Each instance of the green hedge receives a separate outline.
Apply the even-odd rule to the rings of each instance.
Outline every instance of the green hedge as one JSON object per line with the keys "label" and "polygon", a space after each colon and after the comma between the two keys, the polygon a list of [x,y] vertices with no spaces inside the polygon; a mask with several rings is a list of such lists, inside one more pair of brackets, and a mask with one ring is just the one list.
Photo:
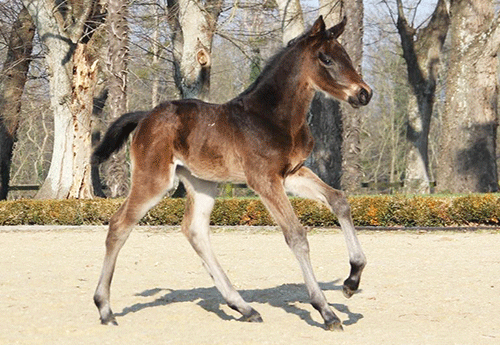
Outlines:
{"label": "green hedge", "polygon": [[[498,225],[500,221],[500,194],[475,194],[463,196],[357,196],[349,198],[355,226],[396,226],[417,227],[491,225]],[[91,200],[21,200],[0,202],[0,225],[96,225],[107,224],[110,218],[122,203],[124,199],[95,199]],[[274,225],[273,221],[259,199],[217,199],[211,218],[211,224],[225,226],[248,225]],[[141,225],[177,225],[181,223],[184,210],[184,200],[165,198],[140,221]],[[337,219],[323,206],[308,200],[292,198],[292,204],[302,223],[307,226],[326,227],[338,225]]]}

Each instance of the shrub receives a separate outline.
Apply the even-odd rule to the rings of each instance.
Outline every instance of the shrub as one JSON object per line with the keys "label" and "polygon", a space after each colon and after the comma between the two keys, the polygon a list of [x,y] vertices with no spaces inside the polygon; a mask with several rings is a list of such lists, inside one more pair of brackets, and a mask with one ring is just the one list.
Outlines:
{"label": "shrub", "polygon": [[[498,225],[500,221],[500,196],[496,194],[473,194],[465,196],[356,196],[349,199],[353,219],[356,226],[386,226],[426,227],[447,226]],[[124,201],[123,199],[95,199],[93,200],[21,200],[0,202],[0,225],[96,225],[107,224],[110,218]],[[223,226],[252,225],[262,226],[276,224],[260,200],[255,198],[233,199],[217,199],[211,217],[211,224]],[[293,197],[291,203],[301,222],[306,226],[321,227],[338,226],[338,219],[324,206],[312,201]],[[181,225],[185,200],[165,198],[139,222],[143,225]]]}

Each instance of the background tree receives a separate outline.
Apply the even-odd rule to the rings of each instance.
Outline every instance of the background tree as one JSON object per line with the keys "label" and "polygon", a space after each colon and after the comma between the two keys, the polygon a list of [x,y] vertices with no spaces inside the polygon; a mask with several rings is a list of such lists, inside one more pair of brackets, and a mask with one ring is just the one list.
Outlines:
{"label": "background tree", "polygon": [[[261,66],[287,41],[288,28],[300,22],[311,23],[320,12],[335,25],[351,5],[341,1],[322,1],[319,8],[309,2],[265,1],[226,2],[220,7],[203,1],[197,5],[200,14],[207,16],[214,9],[221,8],[216,20],[206,27],[213,29],[211,45],[199,45],[202,59],[209,56],[207,70],[201,67],[196,54],[185,61],[194,62],[187,74],[193,73],[193,83],[182,77],[181,70],[186,40],[198,44],[197,34],[187,34],[180,24],[188,19],[182,6],[188,3],[174,0],[147,0],[139,2],[130,2],[127,78],[128,100],[130,110],[146,110],[158,102],[174,99],[199,92],[197,97],[220,103],[231,99],[246,88],[260,71]],[[81,83],[90,72],[93,82],[82,88],[90,91],[96,81],[98,88],[92,92],[78,92],[86,99],[94,98],[93,109],[101,112],[106,99],[100,89],[107,86],[107,75],[103,74],[99,62],[90,70],[96,60],[106,61],[105,55],[94,54],[102,44],[103,38],[68,33],[81,25],[90,33],[95,32],[91,28],[102,22],[102,15],[95,20],[80,15],[83,8],[94,1],[40,0],[24,2],[32,7],[36,3],[47,7],[56,24],[34,38],[32,58],[22,102],[18,140],[14,147],[11,178],[12,184],[39,184],[46,180],[52,160],[62,156],[67,147],[86,147],[82,141],[68,140],[69,146],[60,145],[62,136],[74,137],[74,123],[85,124],[85,121],[69,121],[62,127],[59,115],[54,118],[51,114],[65,110],[70,115],[83,100],[73,92],[77,78]],[[355,167],[362,172],[363,182],[400,182],[411,175],[406,169],[415,149],[406,138],[412,127],[418,132],[420,111],[407,75],[415,70],[406,65],[400,34],[396,29],[397,0],[388,0],[394,12],[394,18],[375,0],[365,0],[363,68],[365,80],[374,87],[374,98],[359,118],[358,141],[349,147],[359,156]],[[347,134],[342,128],[347,116],[338,110],[312,108],[311,114],[317,112],[320,116],[310,116],[309,120],[316,139],[316,148],[309,163],[329,184],[341,187],[341,161]],[[448,86],[447,70],[452,72],[451,58],[459,59],[451,47],[452,39],[449,31],[445,44],[442,68],[437,76],[432,119],[428,139],[429,179],[440,173],[437,168],[452,164],[450,170],[443,175],[445,179],[459,171],[457,163],[444,163],[437,144],[446,134],[455,130],[447,127],[447,116],[461,123],[454,111],[446,116],[445,96],[455,85]],[[425,54],[425,32],[431,24],[438,0],[427,1],[407,0],[402,2],[410,41],[413,33],[413,45],[418,62],[421,53],[426,58],[435,51]],[[4,11],[0,11],[0,62],[6,61],[9,36],[15,17]],[[79,79],[69,72],[69,78],[62,76],[84,60],[89,69]],[[65,162],[67,168],[52,169],[50,177],[57,172],[73,178],[74,164]],[[94,116],[95,130],[107,128],[100,116]],[[359,192],[394,192],[392,188],[367,188]],[[75,58],[77,44],[84,44],[82,59]],[[10,192],[9,198],[35,195],[27,192]],[[482,76],[491,73],[484,68],[468,72]],[[346,31],[341,38],[349,50],[350,40]],[[416,115],[416,125],[407,126],[408,117]],[[495,29],[478,36],[493,38]],[[0,0],[0,6],[11,6],[12,0]],[[107,102],[103,113],[109,113],[111,102]],[[470,113],[467,120],[472,124],[476,120]],[[322,174],[336,174],[331,181]],[[348,25],[353,24],[353,17],[348,14]],[[54,58],[53,48],[60,53],[59,58]],[[469,102],[465,97],[456,96],[464,101],[463,107]],[[294,16],[292,6],[301,8]],[[211,88],[204,82],[209,74]],[[491,94],[491,103],[495,104],[497,97]],[[420,65],[424,77],[427,66]],[[338,107],[338,103],[331,101],[331,107]],[[467,59],[463,67],[470,69]],[[61,193],[59,197],[67,197],[69,193]],[[477,43],[471,40],[470,49]],[[343,156],[347,163],[354,161]],[[87,158],[78,161],[85,164]],[[196,48],[185,50],[197,52]]]}
{"label": "background tree", "polygon": [[428,24],[417,31],[408,21],[405,15],[402,0],[397,0],[397,19],[396,24],[400,38],[407,69],[408,81],[412,88],[412,95],[409,100],[407,137],[411,145],[409,149],[405,176],[404,189],[407,193],[430,193],[430,188],[428,146],[430,127],[436,95],[436,90],[438,79],[438,71],[443,48],[450,20],[447,7],[446,0],[439,0]]}
{"label": "background tree", "polygon": [[38,193],[38,198],[85,198],[92,197],[89,156],[91,152],[91,116],[97,64],[94,53],[93,40],[95,30],[102,22],[104,17],[99,1],[80,1],[24,0],[24,4],[33,18],[39,36],[46,50],[45,59],[49,70],[50,92],[50,101],[54,117],[54,144],[50,168],[46,178]]}
{"label": "background tree", "polygon": [[408,145],[406,138],[407,122],[407,116],[411,91],[406,79],[406,66],[401,54],[395,54],[401,51],[400,41],[395,39],[391,41],[375,35],[386,35],[387,31],[380,23],[376,23],[380,30],[377,34],[373,33],[369,43],[374,39],[377,43],[369,46],[367,50],[371,63],[364,69],[368,76],[375,81],[376,91],[370,105],[369,115],[362,117],[361,128],[361,160],[364,182],[374,186],[362,192],[378,192],[389,193],[393,192],[404,174],[407,159]]}
{"label": "background tree", "polygon": [[301,4],[299,0],[277,0],[278,7],[280,15],[282,36],[283,45],[286,46],[289,41],[298,36],[302,34],[305,28],[304,25],[304,21]]}
{"label": "background tree", "polygon": [[451,17],[450,32],[451,36],[450,40],[451,44],[446,81],[446,101],[445,110],[442,116],[442,126],[439,147],[439,164],[437,170],[437,190],[456,193],[473,192],[492,192],[498,190],[496,139],[498,121],[498,52],[500,41],[499,16],[495,17],[494,2],[490,0],[452,0],[450,9]]}
{"label": "background tree", "polygon": [[[106,58],[106,65],[108,92],[108,124],[110,124],[116,119],[127,112],[127,87],[128,83],[127,79],[128,45],[128,0],[107,0],[107,14],[106,25],[108,48]],[[123,148],[112,155],[105,165],[106,177],[106,182],[110,191],[111,197],[122,197],[126,195],[128,191],[129,172],[126,154],[126,149]]]}
{"label": "background tree", "polygon": [[204,2],[197,0],[168,0],[169,22],[172,34],[174,78],[176,85],[180,92],[182,98],[196,98],[208,100],[210,85],[211,51],[213,38],[216,28],[217,20],[222,10],[222,0],[208,0]]}
{"label": "background tree", "polygon": [[18,15],[16,20],[13,24],[8,45],[8,49],[7,56],[0,75],[0,200],[6,199],[8,194],[10,175],[10,169],[14,143],[16,139],[20,116],[21,104],[21,98],[27,78],[28,71],[31,59],[32,47],[35,28],[31,16],[23,5]]}
{"label": "background tree", "polygon": [[[345,104],[341,104],[342,116],[343,136],[342,149],[342,178],[341,183],[342,189],[352,193],[358,191],[361,184],[362,174],[360,154],[360,131],[362,118],[366,109],[355,109]],[[341,41],[359,73],[362,69],[364,25],[363,23],[364,13],[364,7],[363,0],[350,0],[348,1],[342,1],[343,13],[348,19],[344,34],[341,37]]]}

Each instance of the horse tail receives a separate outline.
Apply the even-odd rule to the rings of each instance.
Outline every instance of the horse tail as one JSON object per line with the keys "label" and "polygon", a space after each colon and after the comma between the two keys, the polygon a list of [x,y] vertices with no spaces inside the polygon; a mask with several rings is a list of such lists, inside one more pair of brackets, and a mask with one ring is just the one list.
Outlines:
{"label": "horse tail", "polygon": [[103,139],[94,151],[91,158],[91,165],[99,165],[108,159],[112,154],[123,146],[129,135],[137,126],[140,121],[147,116],[151,112],[145,111],[138,111],[124,114],[112,123],[106,132]]}

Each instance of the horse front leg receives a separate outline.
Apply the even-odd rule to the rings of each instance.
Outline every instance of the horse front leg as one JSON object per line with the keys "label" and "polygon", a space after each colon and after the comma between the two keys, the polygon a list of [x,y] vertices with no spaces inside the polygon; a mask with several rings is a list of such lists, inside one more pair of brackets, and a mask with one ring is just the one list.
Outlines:
{"label": "horse front leg", "polygon": [[272,215],[282,230],[285,238],[285,240],[297,259],[301,268],[306,286],[310,297],[312,306],[320,313],[324,320],[326,330],[343,330],[341,322],[329,306],[325,296],[320,288],[313,271],[310,259],[309,250],[309,244],[306,235],[306,231],[297,218],[286,194],[281,180],[277,180],[268,184],[254,183],[252,186],[262,199],[265,205]]}
{"label": "horse front leg", "polygon": [[286,190],[296,195],[318,201],[324,204],[337,216],[345,238],[348,250],[351,269],[348,278],[344,281],[343,288],[343,293],[349,299],[359,287],[362,272],[366,264],[366,259],[356,234],[351,215],[350,207],[344,193],[329,186],[324,182],[308,168],[303,167],[294,174],[287,177],[285,181],[285,186]]}

